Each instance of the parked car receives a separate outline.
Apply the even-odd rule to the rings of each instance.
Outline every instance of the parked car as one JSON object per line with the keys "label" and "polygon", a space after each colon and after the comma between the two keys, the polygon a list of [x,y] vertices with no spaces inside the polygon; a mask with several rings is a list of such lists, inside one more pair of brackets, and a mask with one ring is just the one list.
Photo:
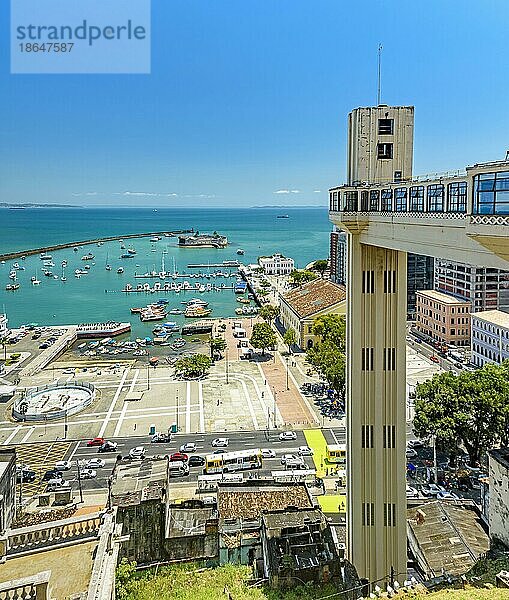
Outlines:
{"label": "parked car", "polygon": [[205,458],[199,455],[193,455],[189,457],[188,462],[189,467],[193,467],[197,466],[200,467],[205,465]]}
{"label": "parked car", "polygon": [[412,459],[417,457],[418,455],[417,451],[412,448],[407,448],[406,451],[406,458],[408,459]]}
{"label": "parked car", "polygon": [[435,363],[439,363],[439,358],[437,356],[433,355],[432,355],[429,357],[431,361]]}
{"label": "parked car", "polygon": [[70,482],[66,480],[58,478],[54,479],[52,479],[48,481],[47,487],[47,491],[65,491],[65,490],[70,488]]}
{"label": "parked car", "polygon": [[432,483],[431,483],[426,486],[421,487],[421,493],[425,496],[430,496],[434,497],[436,496],[441,492],[446,492],[445,488],[439,485]]}
{"label": "parked car", "polygon": [[188,458],[189,458],[187,454],[180,452],[176,452],[171,455],[170,454],[169,461],[172,462],[177,462],[175,461],[182,462],[186,462],[187,464]]}
{"label": "parked car", "polygon": [[96,477],[97,475],[97,471],[92,469],[84,469],[80,471],[80,478],[85,479],[92,479]]}
{"label": "parked car", "polygon": [[418,439],[411,439],[413,440],[408,440],[407,445],[407,447],[412,449],[421,448],[425,446],[424,442]]}
{"label": "parked car", "polygon": [[303,458],[297,457],[293,457],[295,458],[289,459],[287,460],[285,464],[285,469],[290,470],[294,470],[294,469],[298,470],[307,468],[307,466],[302,459]]}
{"label": "parked car", "polygon": [[133,448],[129,451],[129,457],[132,459],[143,459],[145,456],[145,448],[142,446],[138,446]]}
{"label": "parked car", "polygon": [[168,468],[170,477],[181,476],[185,476],[189,475],[189,467],[187,463],[182,461],[174,460],[176,461],[170,461]]}
{"label": "parked car", "polygon": [[167,433],[156,433],[151,439],[151,443],[169,443],[171,440],[171,434]]}
{"label": "parked car", "polygon": [[276,454],[274,450],[268,449],[261,449],[261,453],[263,458],[268,459],[275,458],[276,456]]}
{"label": "parked car", "polygon": [[187,452],[196,452],[197,448],[196,444],[194,443],[189,442],[180,446],[180,452],[186,453]]}
{"label": "parked car", "polygon": [[88,441],[86,445],[89,447],[98,446],[102,446],[106,441],[106,439],[102,437],[96,437]]}
{"label": "parked car", "polygon": [[288,461],[293,460],[298,460],[299,462],[303,462],[302,458],[294,454],[283,454],[281,457],[280,461],[282,465],[285,465]]}
{"label": "parked car", "polygon": [[300,446],[298,449],[298,455],[301,456],[313,456],[313,451],[310,447],[306,446]]}
{"label": "parked car", "polygon": [[118,447],[118,442],[106,441],[98,448],[98,452],[102,453],[107,452],[114,452],[116,451]]}
{"label": "parked car", "polygon": [[227,438],[214,438],[216,439],[212,440],[211,445],[214,447],[228,447],[229,443],[229,439]]}
{"label": "parked car", "polygon": [[63,472],[56,469],[52,469],[45,472],[42,478],[42,481],[48,481],[52,479],[61,478],[63,478]]}
{"label": "parked car", "polygon": [[103,468],[105,465],[105,461],[102,459],[96,458],[95,458],[88,460],[85,464],[85,468],[92,469]]}
{"label": "parked car", "polygon": [[296,432],[292,431],[283,431],[279,436],[279,440],[282,441],[291,441],[296,440],[297,437]]}
{"label": "parked car", "polygon": [[30,469],[22,469],[16,472],[16,479],[17,483],[31,483],[35,481],[36,477],[36,472]]}
{"label": "parked car", "polygon": [[64,460],[62,461],[58,461],[55,465],[55,469],[59,471],[66,471],[71,469],[71,461],[67,460],[68,461]]}
{"label": "parked car", "polygon": [[419,497],[419,493],[417,489],[413,487],[407,485],[406,488],[406,497],[409,498],[417,498]]}
{"label": "parked car", "polygon": [[444,499],[457,500],[459,499],[459,496],[451,492],[447,491],[442,491],[437,493],[436,498],[442,500]]}

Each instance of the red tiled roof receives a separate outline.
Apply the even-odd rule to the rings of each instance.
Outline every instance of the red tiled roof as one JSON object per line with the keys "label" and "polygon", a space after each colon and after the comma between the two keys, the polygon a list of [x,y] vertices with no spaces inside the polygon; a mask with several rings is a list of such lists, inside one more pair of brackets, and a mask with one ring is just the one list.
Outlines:
{"label": "red tiled roof", "polygon": [[345,286],[333,283],[329,280],[318,278],[299,287],[283,296],[284,301],[300,318],[304,318],[328,308],[346,300],[346,290]]}

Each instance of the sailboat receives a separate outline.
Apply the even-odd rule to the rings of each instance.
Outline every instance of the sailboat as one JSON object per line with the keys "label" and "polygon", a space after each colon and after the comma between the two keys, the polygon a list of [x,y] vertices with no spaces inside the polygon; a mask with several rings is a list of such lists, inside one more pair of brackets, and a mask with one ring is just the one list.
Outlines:
{"label": "sailboat", "polygon": [[66,282],[67,278],[66,280],[65,271],[65,267],[67,263],[68,262],[64,261],[62,263],[62,271],[61,280],[62,282]]}
{"label": "sailboat", "polygon": [[31,278],[32,285],[40,285],[40,280],[38,280],[37,273],[37,269],[36,271],[36,275]]}
{"label": "sailboat", "polygon": [[109,255],[107,252],[106,261],[105,270],[107,271],[111,271],[112,267],[109,263],[108,257],[109,259]]}

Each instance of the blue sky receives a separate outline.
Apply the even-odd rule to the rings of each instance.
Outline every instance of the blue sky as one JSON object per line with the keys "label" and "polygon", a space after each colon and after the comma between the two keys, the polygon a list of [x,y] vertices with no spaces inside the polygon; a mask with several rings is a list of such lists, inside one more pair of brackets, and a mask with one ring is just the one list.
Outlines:
{"label": "blue sky", "polygon": [[294,205],[327,204],[327,188],[343,181],[345,172],[346,116],[352,108],[376,103],[376,56],[378,42],[383,44],[382,102],[389,104],[412,104],[416,106],[415,174],[461,168],[474,162],[503,158],[509,146],[508,127],[507,39],[509,6],[505,0],[429,0],[420,3],[396,0],[352,2],[338,0],[152,0],[152,71],[150,75],[9,75],[8,2],[0,3],[0,202],[49,202],[85,204],[122,204],[224,206],[281,204]]}

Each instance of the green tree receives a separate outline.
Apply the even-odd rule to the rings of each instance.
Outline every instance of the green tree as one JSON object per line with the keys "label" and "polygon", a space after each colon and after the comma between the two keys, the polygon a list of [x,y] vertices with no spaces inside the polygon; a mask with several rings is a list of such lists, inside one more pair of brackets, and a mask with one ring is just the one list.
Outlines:
{"label": "green tree", "polygon": [[313,334],[319,337],[321,342],[329,341],[337,346],[341,352],[345,352],[346,348],[346,323],[344,315],[334,314],[327,314],[316,318],[313,323]]}
{"label": "green tree", "polygon": [[260,308],[258,313],[260,317],[264,319],[265,321],[269,323],[275,320],[279,315],[280,311],[279,307],[268,304]]}
{"label": "green tree", "polygon": [[252,334],[250,340],[251,345],[255,348],[262,349],[262,355],[266,354],[265,353],[265,349],[271,347],[275,345],[277,341],[276,336],[274,332],[268,323],[256,323],[253,327]]}
{"label": "green tree", "polygon": [[301,285],[305,283],[313,280],[317,278],[317,275],[311,271],[307,270],[293,270],[289,275],[291,282],[297,285]]}
{"label": "green tree", "polygon": [[414,425],[414,431],[420,437],[436,436],[438,446],[455,456],[458,446],[462,444],[469,454],[470,464],[476,465],[487,450],[504,441],[507,437],[507,427],[509,416],[509,384],[508,375],[509,365],[507,360],[504,365],[487,364],[474,372],[463,371],[459,376],[449,373],[436,374],[432,379],[417,386]]}
{"label": "green tree", "polygon": [[284,343],[288,346],[289,353],[293,352],[292,351],[292,346],[296,345],[297,339],[296,333],[293,328],[289,327],[285,332],[283,338]]}
{"label": "green tree", "polygon": [[219,337],[211,337],[209,341],[210,345],[211,358],[213,358],[215,353],[217,352],[221,354],[225,349],[226,347],[226,342],[223,338]]}
{"label": "green tree", "polygon": [[313,270],[318,272],[323,279],[324,275],[328,268],[328,264],[329,264],[327,259],[319,259],[321,260],[316,260],[313,264],[312,268]]}
{"label": "green tree", "polygon": [[130,597],[131,587],[136,570],[136,561],[129,562],[127,558],[123,558],[116,569],[115,576],[115,595],[118,600],[126,600]]}
{"label": "green tree", "polygon": [[307,359],[327,381],[331,388],[335,390],[339,398],[344,398],[345,394],[345,367],[346,363],[345,350],[345,337],[346,333],[345,320],[344,316],[336,314],[330,314],[317,317],[314,321],[312,331],[319,339],[313,346],[307,350]]}
{"label": "green tree", "polygon": [[196,354],[191,356],[182,358],[177,361],[175,365],[175,371],[185,378],[200,377],[204,375],[210,368],[212,363],[211,358],[203,354]]}

